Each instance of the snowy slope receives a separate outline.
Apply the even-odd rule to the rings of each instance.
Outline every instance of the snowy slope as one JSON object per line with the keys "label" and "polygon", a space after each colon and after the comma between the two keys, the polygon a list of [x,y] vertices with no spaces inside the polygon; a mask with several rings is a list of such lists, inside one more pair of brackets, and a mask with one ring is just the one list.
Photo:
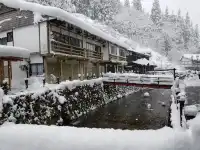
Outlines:
{"label": "snowy slope", "polygon": [[121,33],[126,34],[131,38],[138,43],[147,47],[150,47],[155,51],[161,54],[164,54],[163,50],[163,43],[164,37],[163,35],[167,33],[168,37],[169,35],[170,42],[173,48],[169,54],[169,58],[176,62],[178,62],[181,55],[188,51],[191,53],[195,52],[198,50],[195,46],[193,40],[192,42],[192,37],[189,43],[189,50],[185,49],[183,44],[184,43],[180,44],[177,43],[177,39],[179,39],[180,27],[181,26],[179,22],[174,22],[173,17],[174,16],[169,16],[168,20],[163,19],[161,27],[158,27],[153,24],[150,18],[150,16],[142,12],[140,12],[131,7],[130,9],[124,8],[123,7],[121,11],[115,18],[115,22],[111,25]]}

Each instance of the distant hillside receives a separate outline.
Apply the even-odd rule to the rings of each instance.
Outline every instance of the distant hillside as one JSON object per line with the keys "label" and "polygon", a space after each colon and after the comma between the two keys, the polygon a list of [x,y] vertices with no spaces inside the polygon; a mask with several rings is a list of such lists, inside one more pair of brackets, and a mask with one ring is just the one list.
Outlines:
{"label": "distant hillside", "polygon": [[164,40],[167,35],[169,42],[171,46],[171,51],[169,51],[168,58],[174,61],[177,61],[183,53],[194,53],[198,51],[199,50],[199,46],[195,43],[192,32],[194,32],[192,27],[191,26],[190,33],[190,38],[187,47],[189,48],[185,48],[184,44],[182,35],[183,37],[182,29],[183,23],[182,21],[178,19],[178,17],[174,15],[169,15],[166,19],[163,15],[163,18],[161,22],[162,23],[160,26],[156,26],[151,20],[149,15],[144,13],[145,12],[138,11],[133,8],[128,8],[123,7],[119,13],[115,16],[114,21],[111,25],[112,27],[121,33],[128,35],[129,37],[130,38],[139,43],[142,45],[149,47],[163,55],[165,55],[164,48]]}

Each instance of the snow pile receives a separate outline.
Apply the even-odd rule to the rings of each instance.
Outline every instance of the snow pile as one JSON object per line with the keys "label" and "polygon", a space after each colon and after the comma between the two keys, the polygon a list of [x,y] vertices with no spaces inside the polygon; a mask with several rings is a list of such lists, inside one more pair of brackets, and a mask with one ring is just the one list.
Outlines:
{"label": "snow pile", "polygon": [[30,51],[26,49],[18,47],[8,46],[0,45],[0,57],[7,57],[22,58],[29,58],[30,54]]}
{"label": "snow pile", "polygon": [[196,116],[198,112],[198,109],[196,105],[192,105],[190,106],[185,106],[184,109],[184,114],[187,116]]}
{"label": "snow pile", "polygon": [[197,74],[191,73],[187,74],[187,75],[184,80],[184,84],[189,87],[199,87],[200,85],[200,80]]}
{"label": "snow pile", "polygon": [[147,92],[145,92],[144,95],[144,97],[149,97],[151,95]]}
{"label": "snow pile", "polygon": [[170,109],[171,107],[171,117],[170,121],[171,119],[171,124],[174,129],[180,129],[181,128],[180,121],[180,113],[178,109],[177,110],[178,105],[176,103],[174,96],[171,96],[171,103],[172,101],[171,105]]}
{"label": "snow pile", "polygon": [[[24,125],[20,125],[6,124],[0,127],[0,146],[2,150],[66,150],[66,148],[70,150],[125,150],[123,149],[130,150],[188,150],[192,148],[192,144],[196,144],[197,143],[192,143],[192,139],[187,131],[180,131],[171,129],[166,127],[159,130],[133,131],[124,130],[102,129],[77,128],[73,127],[66,127],[46,126]],[[192,133],[198,129],[200,128],[193,123],[192,126]],[[198,134],[199,132],[195,132],[195,136],[199,141]],[[18,137],[20,132],[20,138]],[[191,150],[197,150],[196,148]],[[199,123],[196,124],[199,125]]]}

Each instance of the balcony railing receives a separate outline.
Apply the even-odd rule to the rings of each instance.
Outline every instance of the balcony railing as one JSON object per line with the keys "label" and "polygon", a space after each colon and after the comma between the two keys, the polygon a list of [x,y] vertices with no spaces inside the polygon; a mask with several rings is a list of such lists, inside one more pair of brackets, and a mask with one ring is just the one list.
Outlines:
{"label": "balcony railing", "polygon": [[122,61],[126,61],[126,57],[113,55],[114,54],[110,54],[110,56],[109,54],[110,60]]}
{"label": "balcony railing", "polygon": [[102,53],[90,50],[87,50],[87,58],[97,59],[102,60],[103,58],[103,54]]}
{"label": "balcony railing", "polygon": [[65,54],[77,56],[86,57],[86,53],[85,49],[73,46],[60,42],[56,41],[52,41],[51,43],[52,49],[54,52],[64,53]]}
{"label": "balcony railing", "polygon": [[99,52],[97,52],[90,50],[74,46],[66,44],[67,43],[64,43],[56,41],[51,41],[52,51],[61,53],[73,56],[77,56],[86,58],[91,59],[97,59],[102,60],[103,58],[103,54]]}

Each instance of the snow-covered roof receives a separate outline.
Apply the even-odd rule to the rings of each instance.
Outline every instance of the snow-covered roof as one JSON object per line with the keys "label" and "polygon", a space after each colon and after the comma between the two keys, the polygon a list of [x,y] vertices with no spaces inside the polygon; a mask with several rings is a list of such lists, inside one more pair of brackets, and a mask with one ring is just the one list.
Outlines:
{"label": "snow-covered roof", "polygon": [[0,57],[7,57],[22,58],[29,58],[30,54],[30,51],[24,48],[10,46],[0,45]]}
{"label": "snow-covered roof", "polygon": [[134,63],[142,65],[148,65],[149,64],[151,66],[155,66],[155,63],[146,59],[147,58],[141,58],[143,59],[139,59],[135,61],[132,62]]}
{"label": "snow-covered roof", "polygon": [[200,54],[184,54],[181,59],[184,58],[192,60],[200,60]]}
{"label": "snow-covered roof", "polygon": [[67,12],[59,8],[49,6],[45,6],[38,4],[24,1],[20,0],[0,0],[0,2],[9,7],[14,8],[19,8],[25,10],[33,11],[34,12],[42,14],[40,15],[45,15],[53,17],[55,17],[58,19],[63,20],[79,27],[87,31],[108,41],[116,44],[127,49],[128,50],[135,50],[132,48],[122,40],[118,39],[111,35],[94,26],[92,26],[90,22],[87,22],[82,19],[78,18],[77,17],[77,16],[72,13]]}

